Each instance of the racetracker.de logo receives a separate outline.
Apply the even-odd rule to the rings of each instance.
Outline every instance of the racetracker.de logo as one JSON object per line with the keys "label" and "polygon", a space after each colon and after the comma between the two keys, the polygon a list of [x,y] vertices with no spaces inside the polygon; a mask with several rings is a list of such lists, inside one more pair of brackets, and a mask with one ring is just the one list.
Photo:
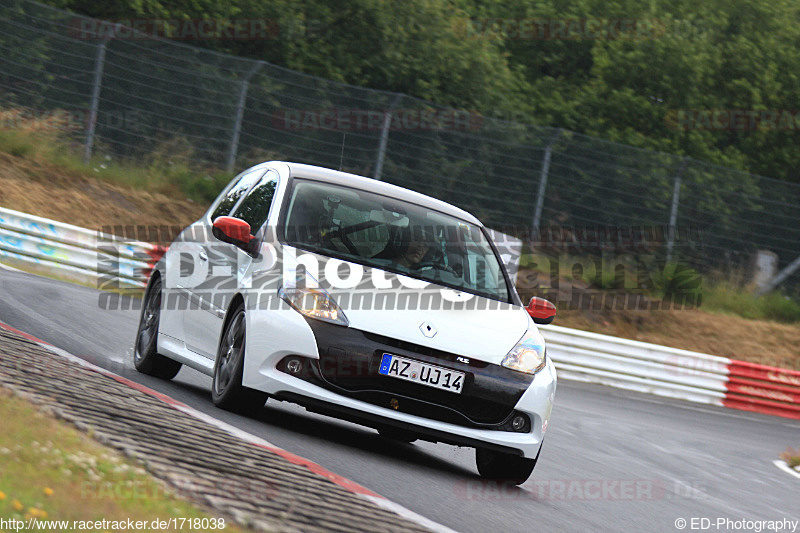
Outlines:
{"label": "racetracker.de logo", "polygon": [[192,500],[200,500],[210,498],[233,498],[240,501],[261,502],[275,501],[280,492],[277,485],[269,481],[249,479],[226,479],[211,481],[200,479],[175,479],[169,487],[157,480],[131,479],[116,482],[106,481],[83,481],[80,485],[80,498],[84,500],[166,500],[176,497]]}
{"label": "racetracker.de logo", "polygon": [[569,18],[493,18],[471,19],[464,18],[456,21],[455,34],[467,39],[512,40],[648,40],[662,37],[666,32],[665,26],[659,19],[612,18],[605,19]]}
{"label": "racetracker.de logo", "polygon": [[780,109],[758,110],[736,109],[678,109],[669,111],[665,117],[665,123],[667,127],[674,130],[683,131],[697,130],[702,131],[795,131],[800,130],[800,109]]}
{"label": "racetracker.de logo", "polygon": [[454,487],[456,497],[463,500],[488,501],[517,501],[524,500],[547,501],[648,501],[668,499],[703,499],[707,497],[705,482],[691,481],[686,482],[677,480],[670,482],[658,479],[576,479],[532,480],[520,488],[510,481],[476,479],[458,482]]}
{"label": "racetracker.de logo", "polygon": [[281,33],[278,21],[274,19],[159,19],[153,18],[105,20],[99,20],[82,17],[74,17],[67,24],[68,34],[74,39],[133,40],[144,40],[156,37],[177,40],[271,40],[278,39]]}
{"label": "racetracker.de logo", "polygon": [[0,110],[0,130],[37,131],[87,131],[92,127],[109,127],[117,130],[134,131],[142,128],[141,113],[137,110],[104,110],[94,114],[88,109],[26,109],[16,109]]}
{"label": "racetracker.de logo", "polygon": [[33,109],[13,109],[11,110],[0,110],[0,130],[44,131],[48,130],[59,131],[83,131],[87,129],[90,122],[90,110]]}
{"label": "racetracker.de logo", "polygon": [[310,131],[314,130],[335,131],[380,131],[386,129],[393,131],[474,131],[482,128],[485,119],[479,114],[463,110],[411,109],[392,109],[378,110],[356,109],[332,109],[285,109],[276,111],[272,116],[272,124],[276,129],[294,131]]}

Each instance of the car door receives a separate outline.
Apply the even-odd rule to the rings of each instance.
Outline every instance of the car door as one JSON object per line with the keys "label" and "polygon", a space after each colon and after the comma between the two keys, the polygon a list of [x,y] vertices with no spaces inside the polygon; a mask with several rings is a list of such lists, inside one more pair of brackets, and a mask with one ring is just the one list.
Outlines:
{"label": "car door", "polygon": [[177,343],[182,350],[188,345],[196,346],[196,341],[191,338],[188,343],[184,324],[204,319],[200,309],[200,301],[197,296],[198,286],[208,281],[209,270],[207,252],[203,252],[203,242],[211,236],[210,229],[211,221],[222,215],[228,215],[233,208],[266,171],[262,166],[246,170],[236,177],[217,199],[202,218],[183,230],[179,236],[170,245],[165,255],[166,275],[163,290],[164,305],[161,318],[160,333],[172,338],[170,342]]}
{"label": "car door", "polygon": [[[224,317],[232,298],[239,289],[239,282],[252,262],[250,255],[234,245],[220,241],[212,236],[210,224],[207,239],[201,244],[200,259],[208,262],[209,282],[200,290],[196,290],[194,296],[200,312],[188,315],[184,323],[188,348],[199,354],[213,359],[216,354]],[[251,227],[251,233],[261,239],[261,231],[269,215],[278,182],[278,173],[269,169],[259,180],[252,184],[245,195],[240,198],[230,210],[229,215],[246,221]]]}
{"label": "car door", "polygon": [[181,328],[186,348],[205,357],[214,358],[216,348],[208,349],[208,345],[216,342],[212,339],[219,333],[202,329],[216,324],[220,319],[209,316],[218,314],[217,306],[213,306],[214,300],[221,301],[225,299],[224,292],[229,289],[225,274],[229,271],[236,257],[235,250],[213,237],[212,230],[213,221],[222,216],[228,216],[267,171],[266,167],[257,167],[244,172],[235,184],[218,201],[210,210],[209,214],[193,224],[183,232],[178,256],[174,261],[180,265],[180,277],[175,289],[184,299],[181,308]]}

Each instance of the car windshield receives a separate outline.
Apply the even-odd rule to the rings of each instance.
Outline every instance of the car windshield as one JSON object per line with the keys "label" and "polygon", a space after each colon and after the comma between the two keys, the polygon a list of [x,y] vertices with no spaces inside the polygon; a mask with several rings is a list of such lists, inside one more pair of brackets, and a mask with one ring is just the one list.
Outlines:
{"label": "car windshield", "polygon": [[358,189],[295,178],[284,223],[284,236],[287,244],[320,254],[392,272],[505,302],[511,300],[501,264],[482,229],[463,220],[410,203]]}

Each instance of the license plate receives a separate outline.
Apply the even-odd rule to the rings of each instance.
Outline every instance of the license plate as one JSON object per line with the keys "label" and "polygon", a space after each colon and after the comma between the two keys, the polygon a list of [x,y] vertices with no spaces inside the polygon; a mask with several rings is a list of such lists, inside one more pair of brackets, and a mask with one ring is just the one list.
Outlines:
{"label": "license plate", "polygon": [[382,357],[379,373],[383,375],[409,381],[459,394],[462,392],[465,374],[461,372],[394,355],[384,353]]}

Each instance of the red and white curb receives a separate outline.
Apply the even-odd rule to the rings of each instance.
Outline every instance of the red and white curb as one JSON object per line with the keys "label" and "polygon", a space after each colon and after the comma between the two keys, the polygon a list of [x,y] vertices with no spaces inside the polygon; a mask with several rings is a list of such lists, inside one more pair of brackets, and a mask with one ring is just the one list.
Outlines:
{"label": "red and white curb", "polygon": [[307,468],[310,472],[323,477],[356,495],[376,505],[393,512],[410,521],[438,533],[456,533],[455,531],[416,513],[344,477],[334,473],[318,464],[283,449],[261,438],[197,410],[166,395],[88,362],[66,351],[27,333],[0,322],[0,328],[19,335],[58,356],[62,357],[87,369],[108,377],[118,382],[162,401],[171,407],[197,419],[214,426],[239,439],[269,451],[283,458],[293,464]]}

